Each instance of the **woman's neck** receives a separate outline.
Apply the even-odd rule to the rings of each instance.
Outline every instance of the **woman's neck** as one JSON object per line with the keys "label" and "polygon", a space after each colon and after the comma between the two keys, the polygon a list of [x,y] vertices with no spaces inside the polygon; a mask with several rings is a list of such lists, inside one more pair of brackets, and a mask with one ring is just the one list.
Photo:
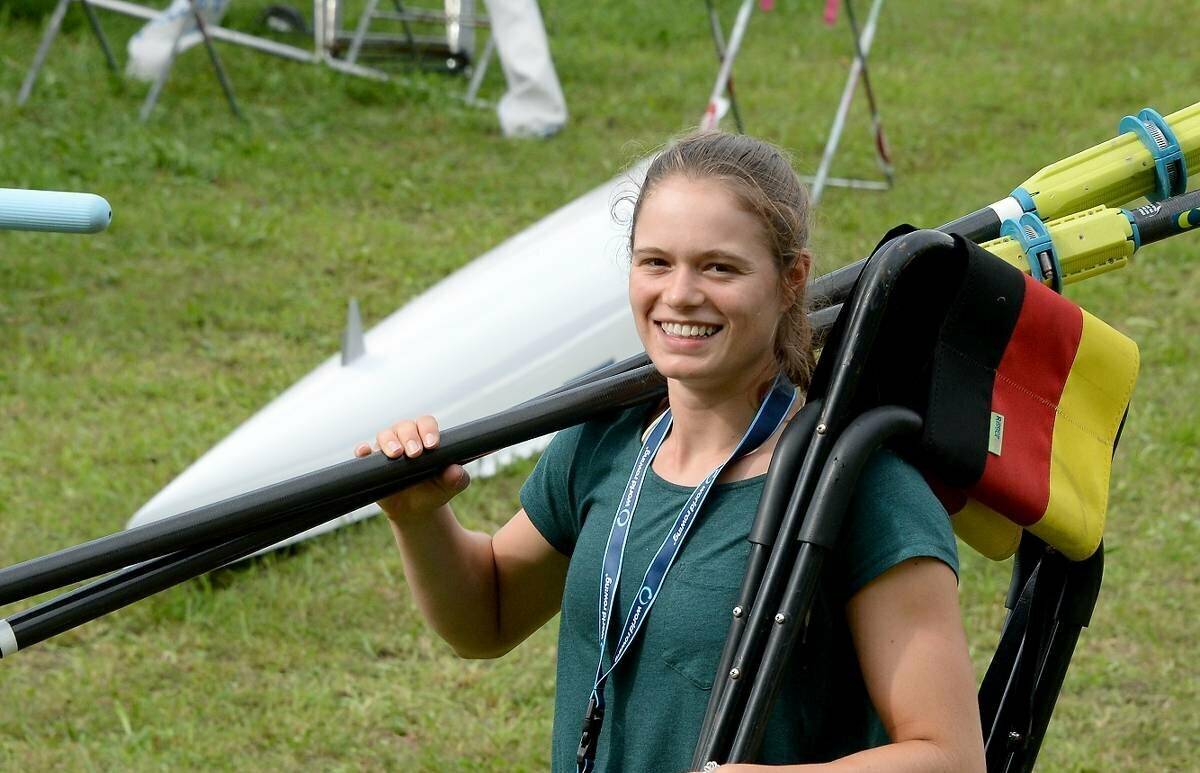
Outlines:
{"label": "woman's neck", "polygon": [[734,384],[710,389],[673,380],[668,380],[668,397],[673,418],[671,431],[656,457],[654,468],[671,481],[693,483],[699,481],[732,453],[754,418],[774,376],[772,368],[766,368]]}

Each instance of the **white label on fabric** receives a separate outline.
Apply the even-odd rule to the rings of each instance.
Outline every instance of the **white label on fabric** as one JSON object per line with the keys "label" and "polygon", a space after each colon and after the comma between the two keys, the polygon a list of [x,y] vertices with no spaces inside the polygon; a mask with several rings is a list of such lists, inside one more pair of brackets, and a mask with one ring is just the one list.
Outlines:
{"label": "white label on fabric", "polygon": [[1002,448],[1004,429],[1004,415],[992,411],[989,433],[988,444],[988,452],[998,456],[1002,454]]}

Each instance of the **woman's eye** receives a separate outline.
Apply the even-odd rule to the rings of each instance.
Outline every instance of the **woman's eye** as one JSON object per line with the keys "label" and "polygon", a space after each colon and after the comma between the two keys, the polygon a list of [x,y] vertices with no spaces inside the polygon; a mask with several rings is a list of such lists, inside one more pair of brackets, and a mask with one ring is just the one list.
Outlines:
{"label": "woman's eye", "polygon": [[727,273],[731,273],[734,271],[733,267],[727,264],[719,263],[710,264],[709,269],[714,272],[722,274]]}

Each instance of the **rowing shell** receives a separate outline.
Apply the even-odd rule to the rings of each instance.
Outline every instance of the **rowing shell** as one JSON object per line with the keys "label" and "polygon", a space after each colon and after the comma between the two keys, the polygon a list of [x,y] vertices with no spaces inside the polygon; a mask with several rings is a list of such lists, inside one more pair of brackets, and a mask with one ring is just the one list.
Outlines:
{"label": "rowing shell", "polygon": [[[613,204],[638,187],[645,171],[644,163],[561,208],[458,270],[363,334],[356,307],[352,304],[343,349],[264,407],[196,461],[134,514],[127,526],[140,525],[348,459],[354,446],[398,418],[433,414],[443,426],[454,426],[512,406],[595,369],[641,351],[627,302],[626,233],[613,216]],[[469,468],[477,478],[493,474],[502,466],[543,449],[547,436],[475,461]],[[374,514],[379,509],[372,504],[278,544],[290,544]]]}

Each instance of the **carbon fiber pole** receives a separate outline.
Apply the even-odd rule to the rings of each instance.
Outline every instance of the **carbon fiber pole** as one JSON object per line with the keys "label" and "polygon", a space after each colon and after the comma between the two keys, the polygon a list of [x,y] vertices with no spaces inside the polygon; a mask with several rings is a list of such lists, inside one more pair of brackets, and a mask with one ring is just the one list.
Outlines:
{"label": "carbon fiber pole", "polygon": [[613,410],[648,400],[665,392],[665,383],[652,365],[576,387],[443,432],[441,446],[414,459],[390,459],[381,453],[348,461],[149,524],[113,534],[0,570],[0,604],[5,604],[181,550],[258,528],[301,510],[336,500],[345,502],[346,512],[437,473],[451,463],[468,461],[509,445],[550,433]]}

